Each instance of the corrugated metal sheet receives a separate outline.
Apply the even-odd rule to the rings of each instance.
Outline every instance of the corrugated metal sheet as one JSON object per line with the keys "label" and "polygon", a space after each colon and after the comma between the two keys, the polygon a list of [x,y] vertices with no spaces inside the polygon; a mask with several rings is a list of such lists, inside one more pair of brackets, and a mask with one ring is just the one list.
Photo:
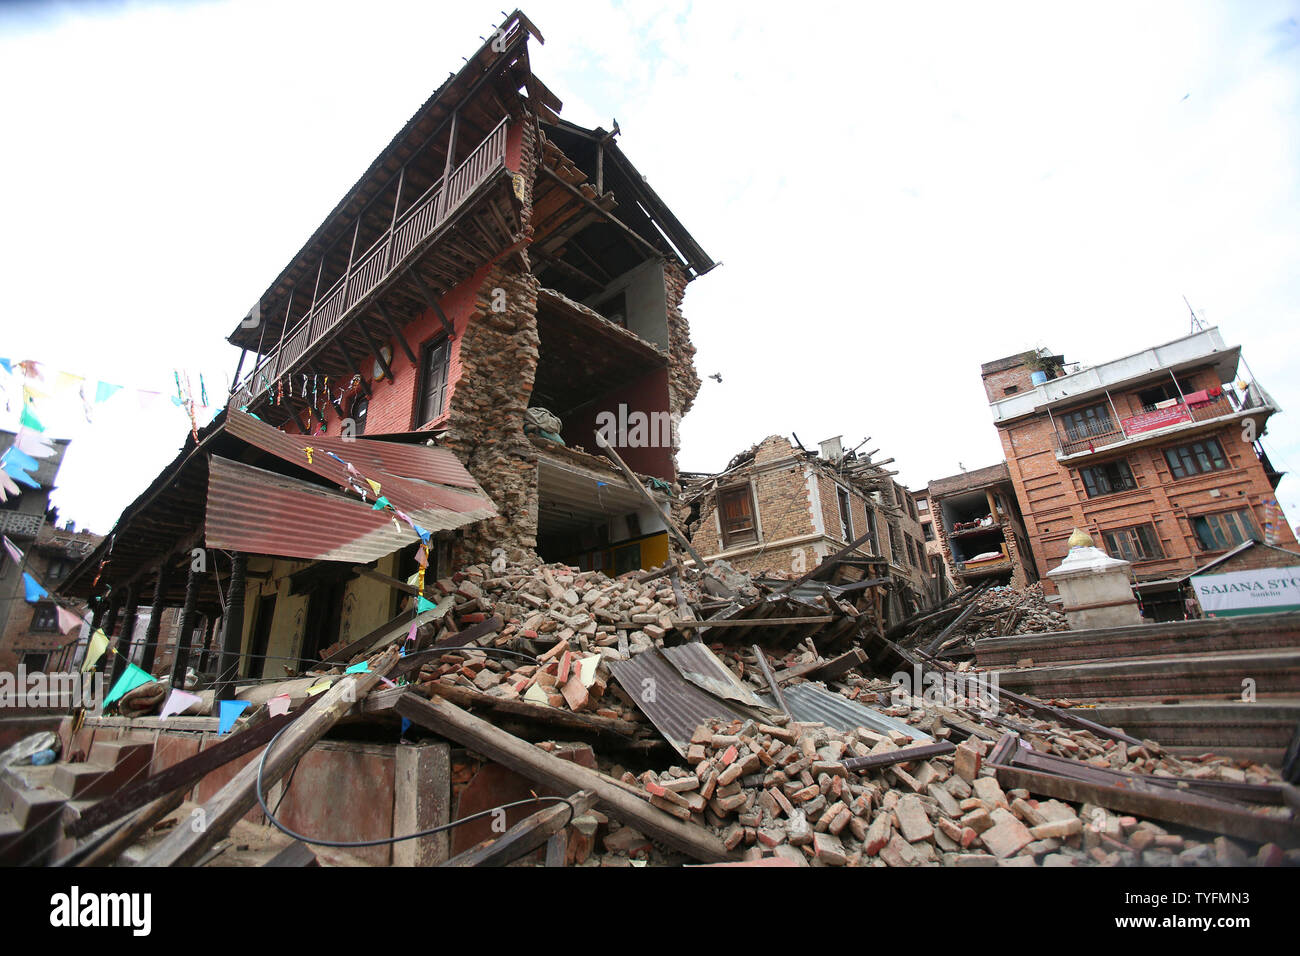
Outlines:
{"label": "corrugated metal sheet", "polygon": [[801,684],[782,687],[783,695],[794,719],[807,722],[821,722],[843,733],[861,726],[883,734],[895,729],[917,740],[931,740],[930,735],[903,721],[851,700],[817,682],[806,682]]}
{"label": "corrugated metal sheet", "polygon": [[743,685],[704,643],[696,641],[674,647],[663,648],[662,652],[683,677],[712,694],[740,704],[758,708],[766,708],[770,706],[759,698],[753,691]]}
{"label": "corrugated metal sheet", "polygon": [[690,738],[699,725],[713,719],[747,719],[758,715],[711,694],[685,679],[658,649],[649,649],[625,661],[611,661],[610,665],[614,678],[660,732],[684,758]]}
{"label": "corrugated metal sheet", "polygon": [[395,526],[392,515],[374,511],[357,499],[309,483],[212,455],[210,459],[205,529],[206,546],[252,553],[335,561],[370,562],[417,540],[417,536],[407,525]]}
{"label": "corrugated metal sheet", "polygon": [[[463,511],[482,506],[487,498],[451,450],[443,448],[385,442],[362,438],[346,441],[341,438],[296,435],[281,431],[245,413],[231,410],[228,417],[227,431],[242,440],[343,487],[347,487],[349,475],[344,465],[331,455],[353,464],[361,474],[380,482],[382,494],[396,507],[413,514],[415,509],[432,507]],[[306,452],[307,447],[314,449],[310,461]]]}

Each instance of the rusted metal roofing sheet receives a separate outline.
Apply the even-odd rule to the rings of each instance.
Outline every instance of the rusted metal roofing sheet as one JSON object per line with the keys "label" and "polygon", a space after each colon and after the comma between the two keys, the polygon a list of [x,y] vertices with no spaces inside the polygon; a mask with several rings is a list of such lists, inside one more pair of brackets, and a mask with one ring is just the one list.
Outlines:
{"label": "rusted metal roofing sheet", "polygon": [[684,757],[696,727],[711,720],[747,719],[761,715],[710,694],[686,679],[658,649],[649,649],[627,660],[609,662],[614,678],[666,739]]}
{"label": "rusted metal roofing sheet", "polygon": [[782,687],[782,693],[794,719],[803,722],[821,722],[843,733],[861,726],[883,734],[895,729],[917,740],[931,741],[931,736],[912,725],[849,699],[816,681]]}
{"label": "rusted metal roofing sheet", "polygon": [[374,511],[357,499],[303,481],[213,455],[210,459],[205,529],[206,546],[250,553],[335,561],[370,562],[415,541],[418,536],[408,525],[395,525],[392,515]]}
{"label": "rusted metal roofing sheet", "polygon": [[661,652],[683,677],[714,695],[739,704],[757,708],[770,707],[751,690],[743,685],[704,643],[695,641],[674,647],[664,647]]}

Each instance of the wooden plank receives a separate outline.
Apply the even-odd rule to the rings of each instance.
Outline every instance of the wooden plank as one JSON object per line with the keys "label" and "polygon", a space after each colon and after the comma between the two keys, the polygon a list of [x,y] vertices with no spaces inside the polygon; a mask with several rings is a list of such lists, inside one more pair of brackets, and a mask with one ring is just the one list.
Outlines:
{"label": "wooden plank", "polygon": [[416,595],[420,593],[417,587],[371,568],[363,565],[356,565],[351,569],[356,573],[381,582],[393,589],[412,595]]}
{"label": "wooden plank", "polygon": [[544,751],[466,712],[449,701],[439,699],[425,700],[407,691],[393,705],[400,715],[440,735],[451,739],[553,790],[564,792],[586,789],[594,790],[600,805],[609,815],[635,828],[657,842],[706,862],[721,862],[734,858],[718,838],[700,825],[685,822],[649,804],[640,793],[603,774]]}
{"label": "wooden plank", "polygon": [[841,762],[845,769],[859,772],[917,760],[922,760],[954,752],[956,748],[955,744],[945,741],[905,748],[885,753],[845,759]]}
{"label": "wooden plank", "polygon": [[262,865],[266,867],[290,867],[295,868],[318,867],[319,863],[314,853],[307,844],[295,840]]}
{"label": "wooden plank", "polygon": [[499,615],[494,615],[485,620],[455,633],[449,634],[440,639],[433,645],[434,649],[447,647],[473,644],[481,638],[497,632],[504,626],[504,619]]}
{"label": "wooden plank", "polygon": [[501,713],[549,725],[561,726],[576,730],[586,730],[600,734],[619,738],[632,736],[641,728],[640,724],[624,720],[580,713],[521,700],[508,700],[465,687],[436,681],[416,685],[421,689],[464,707],[482,707]]}
{"label": "wooden plank", "polygon": [[590,810],[596,801],[595,792],[588,789],[573,794],[566,803],[549,806],[519,821],[498,837],[486,840],[440,865],[448,867],[489,867],[502,866],[536,849],[565,828],[572,819]]}
{"label": "wooden plank", "polygon": [[775,626],[782,626],[806,624],[824,624],[835,620],[834,615],[813,615],[805,617],[775,618],[710,619],[704,620],[673,620],[672,626],[680,629],[726,627]]}
{"label": "wooden plank", "polygon": [[109,866],[127,849],[134,844],[157,823],[182,805],[189,791],[188,785],[158,798],[138,812],[133,818],[107,834],[104,839],[96,842],[83,853],[79,850],[74,852],[69,861],[78,867],[94,867]]}
{"label": "wooden plank", "polygon": [[706,580],[714,582],[715,592],[724,597],[735,597],[735,592],[718,578],[709,572],[708,567],[704,560],[691,544],[688,537],[680,530],[670,516],[664,514],[659,504],[599,431],[596,435],[597,443],[620,469],[628,483],[639,493],[656,514],[661,514],[671,534],[693,559],[697,570],[706,576]]}
{"label": "wooden plank", "polygon": [[1034,794],[1080,803],[1090,803],[1119,813],[1135,815],[1261,843],[1272,842],[1284,847],[1300,846],[1300,826],[1288,821],[1258,815],[1218,802],[1192,802],[1175,795],[1175,791],[1160,794],[1073,779],[1055,774],[998,764],[994,772],[1003,789],[1024,788]]}
{"label": "wooden plank", "polygon": [[567,859],[568,842],[568,832],[567,827],[552,835],[548,841],[545,862],[545,867],[565,867]]}
{"label": "wooden plank", "polygon": [[817,665],[807,672],[810,679],[824,681],[832,681],[841,677],[849,671],[866,663],[868,658],[865,652],[855,647],[842,655]]}
{"label": "wooden plank", "polygon": [[757,643],[751,646],[766,680],[782,712],[790,717],[790,711],[780,687],[763,650]]}
{"label": "wooden plank", "polygon": [[[343,676],[288,728],[273,752],[265,755],[263,785],[268,788],[284,776],[313,745],[358,702],[362,700],[399,659],[397,649],[391,649],[377,659],[367,673]],[[191,826],[178,827],[169,833],[142,862],[142,866],[181,866],[193,864],[245,814],[258,802],[255,792],[258,770],[264,761],[252,760],[201,809],[205,825],[197,831]]]}

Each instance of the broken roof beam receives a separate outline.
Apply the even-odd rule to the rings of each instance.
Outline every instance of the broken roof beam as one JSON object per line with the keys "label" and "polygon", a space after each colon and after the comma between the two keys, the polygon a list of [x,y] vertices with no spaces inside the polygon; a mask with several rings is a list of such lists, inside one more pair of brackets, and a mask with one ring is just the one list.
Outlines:
{"label": "broken roof beam", "polygon": [[721,862],[734,858],[719,839],[702,826],[685,822],[651,805],[635,790],[599,772],[560,758],[518,738],[442,699],[425,700],[408,691],[395,698],[394,708],[400,715],[423,727],[452,740],[552,790],[571,793],[577,790],[592,789],[605,812],[654,840],[705,862]]}
{"label": "broken roof beam", "polygon": [[519,821],[497,837],[488,839],[441,864],[442,867],[488,867],[503,866],[542,846],[554,835],[562,831],[573,819],[586,813],[597,802],[594,791],[582,790],[567,798],[565,802],[545,808]]}

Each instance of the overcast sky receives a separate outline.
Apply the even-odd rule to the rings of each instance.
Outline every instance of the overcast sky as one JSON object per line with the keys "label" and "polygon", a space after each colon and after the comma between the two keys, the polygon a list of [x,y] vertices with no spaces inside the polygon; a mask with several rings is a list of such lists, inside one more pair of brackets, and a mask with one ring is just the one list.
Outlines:
{"label": "overcast sky", "polygon": [[[622,147],[720,267],[690,286],[685,305],[692,331],[704,386],[682,429],[684,470],[715,470],[765,435],[797,433],[806,445],[836,434],[893,458],[908,487],[1003,457],[979,378],[980,363],[1039,345],[1090,365],[1188,333],[1186,298],[1246,359],[1283,408],[1264,441],[1279,468],[1300,468],[1300,24],[1296,2],[1056,4],[579,3],[538,0],[523,8],[548,40],[533,50],[534,69],[564,101],[563,116],[586,126],[620,122]],[[223,394],[238,356],[223,338],[405,120],[500,20],[501,2],[370,2],[358,5],[317,2],[36,5],[0,6],[0,174],[5,224],[0,243],[5,283],[3,355],[137,388],[174,392],[173,368],[203,371],[211,393]],[[178,450],[189,422],[165,401],[148,411],[118,396],[87,426],[72,409],[51,429],[74,439],[55,496],[63,515],[102,532]],[[1287,478],[1278,495],[1293,525],[1300,523],[1300,480]]]}

